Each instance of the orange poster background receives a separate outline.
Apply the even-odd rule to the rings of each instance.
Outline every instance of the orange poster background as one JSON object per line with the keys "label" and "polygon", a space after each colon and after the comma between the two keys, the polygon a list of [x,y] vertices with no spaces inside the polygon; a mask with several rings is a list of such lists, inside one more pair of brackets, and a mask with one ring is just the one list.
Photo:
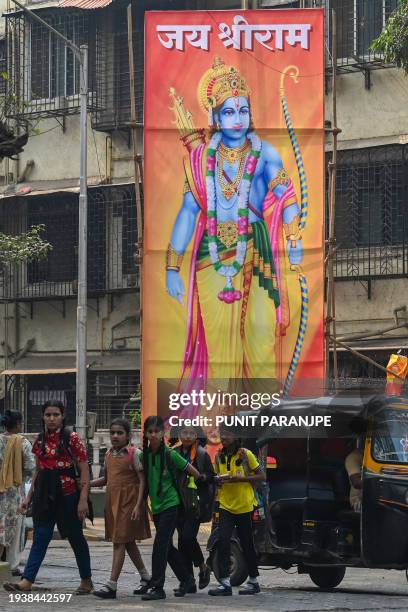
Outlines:
{"label": "orange poster background", "polygon": [[[211,67],[215,56],[220,56],[226,64],[235,66],[244,76],[251,91],[251,108],[255,129],[261,139],[272,143],[282,157],[283,165],[293,180],[300,206],[300,185],[295,159],[282,111],[279,92],[282,71],[289,65],[298,66],[300,74],[298,84],[286,76],[285,81],[286,99],[302,154],[308,183],[309,201],[307,224],[302,236],[304,252],[303,269],[307,277],[309,290],[309,322],[294,382],[306,379],[322,379],[324,371],[323,324],[323,301],[324,287],[323,264],[324,184],[324,40],[323,11],[319,9],[292,10],[161,12],[146,12],[145,37],[145,112],[144,149],[145,163],[144,186],[144,233],[142,371],[143,417],[157,413],[156,398],[157,378],[179,378],[186,339],[187,294],[183,306],[167,295],[165,281],[165,256],[174,222],[182,202],[184,180],[183,157],[186,153],[175,124],[169,90],[172,86],[184,100],[185,107],[191,112],[196,127],[208,128],[207,117],[199,106],[197,96],[198,83],[204,72]],[[308,50],[286,44],[283,50],[270,51],[254,41],[253,51],[226,48],[218,36],[218,24],[224,22],[231,25],[236,14],[243,15],[250,24],[311,23],[310,46]],[[166,48],[159,42],[156,30],[158,24],[211,24],[210,49],[205,51],[185,43],[184,51]],[[282,369],[286,374],[298,333],[300,313],[300,295],[297,273],[287,270],[287,279],[290,298],[291,324],[287,334],[282,340]],[[184,258],[181,274],[187,291],[192,245],[191,241]]]}

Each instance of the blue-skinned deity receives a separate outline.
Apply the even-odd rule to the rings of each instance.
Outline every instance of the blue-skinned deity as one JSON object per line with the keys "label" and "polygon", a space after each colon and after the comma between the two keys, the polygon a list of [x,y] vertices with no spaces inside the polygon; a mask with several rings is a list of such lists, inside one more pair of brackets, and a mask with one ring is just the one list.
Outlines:
{"label": "blue-skinned deity", "polygon": [[[253,126],[250,93],[246,80],[237,69],[216,58],[213,65],[202,77],[197,91],[201,108],[208,115],[209,131],[195,128],[190,113],[184,109],[183,100],[171,90],[177,122],[186,154],[184,160],[185,181],[183,199],[171,233],[166,262],[166,281],[168,295],[183,304],[187,293],[187,335],[181,376],[192,387],[206,388],[208,379],[240,380],[276,378],[278,337],[284,335],[290,323],[290,306],[286,280],[287,268],[300,266],[303,256],[301,237],[300,210],[292,180],[284,168],[279,153],[270,143],[260,139]],[[188,287],[184,286],[180,273],[183,257],[192,242],[192,254]]]}

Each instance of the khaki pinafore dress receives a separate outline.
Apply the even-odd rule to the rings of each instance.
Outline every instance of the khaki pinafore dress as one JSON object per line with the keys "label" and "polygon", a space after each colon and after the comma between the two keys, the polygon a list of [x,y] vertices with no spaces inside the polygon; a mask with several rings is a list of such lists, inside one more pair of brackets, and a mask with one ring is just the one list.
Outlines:
{"label": "khaki pinafore dress", "polygon": [[122,455],[113,455],[109,450],[106,456],[106,470],[107,480],[105,510],[105,538],[113,543],[120,544],[151,538],[150,526],[145,502],[142,510],[141,517],[135,521],[131,521],[131,514],[137,502],[140,481],[138,475],[133,466],[133,461],[129,462],[129,452]]}

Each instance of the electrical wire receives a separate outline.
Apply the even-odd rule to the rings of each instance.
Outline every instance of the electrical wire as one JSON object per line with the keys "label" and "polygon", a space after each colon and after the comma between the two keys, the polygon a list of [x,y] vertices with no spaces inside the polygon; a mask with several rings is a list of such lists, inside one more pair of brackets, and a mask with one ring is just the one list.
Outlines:
{"label": "electrical wire", "polygon": [[[286,70],[280,70],[263,61],[258,57],[246,49],[242,49],[241,51],[250,57],[254,60],[268,69],[280,74],[284,74]],[[299,74],[299,78],[313,78],[326,75],[324,70],[314,74]],[[208,17],[212,20],[215,25],[219,26],[220,24],[213,16],[210,11],[206,11]]]}

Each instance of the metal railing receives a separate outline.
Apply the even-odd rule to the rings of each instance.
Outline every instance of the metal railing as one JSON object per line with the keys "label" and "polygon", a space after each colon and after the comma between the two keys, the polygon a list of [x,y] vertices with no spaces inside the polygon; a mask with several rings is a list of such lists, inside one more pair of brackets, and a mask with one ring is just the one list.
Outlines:
{"label": "metal railing", "polygon": [[[31,21],[21,12],[6,13],[6,46],[8,79],[5,88],[6,113],[9,117],[21,120],[25,119],[67,115],[79,112],[79,62],[71,50],[67,48],[61,40],[39,23]],[[58,8],[48,10],[41,16],[45,21],[78,46],[87,43],[89,50],[89,94],[88,99],[90,108],[94,110],[95,42],[95,21],[89,18],[89,12]]]}
{"label": "metal railing", "polygon": [[[15,234],[26,231],[28,227],[41,224],[45,226],[44,236],[53,247],[46,260],[32,263],[15,265],[2,270],[0,274],[0,299],[17,300],[28,300],[53,297],[75,297],[77,292],[78,196],[74,194],[54,194],[50,196],[36,196],[28,198],[13,198],[3,203],[0,209],[0,231]],[[88,291],[90,295],[121,291],[134,291],[139,285],[139,278],[134,260],[136,237],[136,210],[133,184],[119,187],[107,187],[90,189],[88,193]]]}
{"label": "metal railing", "polygon": [[118,372],[113,371],[107,372],[93,372],[89,374],[88,389],[88,409],[97,413],[97,425],[98,429],[108,429],[113,418],[126,418],[130,421],[133,420],[135,409],[133,403],[129,401],[131,396],[136,392],[140,381],[140,373],[135,369],[134,371]]}
{"label": "metal railing", "polygon": [[399,5],[399,0],[308,0],[308,6],[322,7],[326,9],[326,65],[329,73],[332,69],[332,36],[331,9],[336,10],[337,32],[337,71],[342,72],[350,72],[368,68],[381,68],[386,67],[382,56],[371,49],[371,43],[381,32],[388,18]]}
{"label": "metal railing", "polygon": [[[93,115],[93,127],[98,130],[105,131],[128,128],[130,124],[130,86],[128,40],[128,31],[126,11],[128,2],[116,2],[99,14],[97,21],[95,62],[96,70],[95,111]],[[191,7],[191,3],[186,0],[146,0],[132,4],[134,68],[135,74],[137,123],[143,124],[144,82],[144,14],[146,10],[183,10]]]}
{"label": "metal railing", "polygon": [[336,234],[335,277],[342,280],[370,279],[388,277],[404,277],[408,275],[408,153],[403,145],[388,146],[338,152],[338,161],[336,199]]}
{"label": "metal railing", "polygon": [[[117,10],[103,13],[99,18],[96,40],[96,89],[97,109],[93,116],[92,124],[95,129],[106,131],[123,127],[128,127],[130,123],[130,84],[128,42],[128,36],[125,11]],[[135,64],[136,98],[137,119],[138,123],[143,123],[143,109],[144,51],[143,22],[140,18],[133,22],[138,26],[133,32],[133,41]]]}

